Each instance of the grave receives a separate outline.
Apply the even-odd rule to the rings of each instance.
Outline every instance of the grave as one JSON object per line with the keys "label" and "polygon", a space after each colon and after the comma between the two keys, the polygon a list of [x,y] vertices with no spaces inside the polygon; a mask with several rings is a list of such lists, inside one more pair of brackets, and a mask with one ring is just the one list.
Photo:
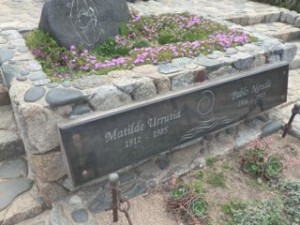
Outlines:
{"label": "grave", "polygon": [[208,83],[200,87],[192,88],[153,99],[143,103],[139,103],[131,106],[86,117],[60,125],[61,142],[70,177],[75,186],[116,171],[127,166],[135,164],[150,157],[207,134],[269,109],[285,102],[287,98],[288,76],[288,64],[279,64],[257,70],[231,78],[225,78],[219,81]]}
{"label": "grave", "polygon": [[[254,34],[258,41],[254,43],[227,49],[226,52],[215,51],[206,56],[202,55],[192,58],[178,58],[164,64],[136,66],[130,70],[113,71],[102,76],[90,75],[59,84],[50,82],[42,70],[41,66],[28,51],[24,51],[26,47],[21,35],[16,31],[2,31],[3,37],[15,37],[14,42],[5,42],[1,48],[1,72],[5,86],[9,87],[9,95],[20,134],[23,141],[29,166],[29,175],[35,182],[40,193],[49,204],[53,201],[66,195],[74,190],[73,186],[79,186],[97,178],[104,179],[107,173],[124,168],[138,170],[137,175],[128,176],[122,180],[134,180],[138,190],[152,186],[171,177],[200,166],[203,151],[210,152],[214,149],[213,145],[218,145],[220,154],[230,148],[238,148],[257,137],[257,132],[271,119],[258,119],[253,123],[244,120],[283,103],[286,98],[287,76],[287,63],[291,62],[296,52],[296,47],[258,33]],[[179,164],[170,165],[173,161],[159,154],[175,148],[183,150],[169,155]],[[217,20],[222,24],[233,28],[237,26],[229,22]],[[237,124],[248,129],[245,137],[241,133],[241,129]],[[187,146],[192,143],[200,147],[191,151]],[[58,123],[61,134],[61,142],[57,127]],[[154,162],[149,166],[144,160]],[[11,47],[15,42],[18,46],[13,49]],[[247,29],[238,27],[242,31]],[[234,107],[242,109],[236,111]],[[102,123],[107,124],[104,129]],[[142,167],[135,167],[138,163]],[[70,179],[74,185],[70,185]],[[124,135],[128,137],[125,141]],[[81,149],[89,154],[83,153]],[[263,69],[267,65],[271,66]]]}

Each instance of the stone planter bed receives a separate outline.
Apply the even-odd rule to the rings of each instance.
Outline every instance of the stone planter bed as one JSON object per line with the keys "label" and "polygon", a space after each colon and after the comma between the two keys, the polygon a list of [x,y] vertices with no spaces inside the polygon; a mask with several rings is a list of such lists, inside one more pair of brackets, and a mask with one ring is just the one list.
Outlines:
{"label": "stone planter bed", "polygon": [[[49,197],[48,190],[63,187],[73,190],[68,183],[67,173],[59,145],[59,138],[57,130],[57,124],[85,116],[97,111],[104,111],[140,101],[146,101],[156,96],[194,86],[200,86],[205,83],[212,82],[226,76],[237,76],[239,72],[249,70],[269,64],[275,64],[281,61],[291,62],[296,53],[296,47],[257,33],[252,34],[258,38],[258,42],[234,48],[230,48],[223,52],[216,51],[209,55],[192,58],[178,58],[167,64],[138,66],[131,70],[114,71],[102,76],[89,76],[59,84],[52,83],[43,72],[41,66],[34,58],[27,48],[21,34],[14,30],[5,30],[0,32],[0,60],[1,72],[4,82],[9,89],[9,93],[19,131],[25,146],[26,154],[29,163],[30,175],[37,183],[41,193],[52,201],[55,197]],[[214,147],[202,143],[202,148],[216,149],[215,154],[231,148],[239,147],[257,136],[250,134],[244,139],[240,137],[236,129],[243,130],[245,124],[240,127],[223,131],[217,135],[213,135],[210,144],[219,145]],[[147,184],[151,186],[150,180],[160,181],[171,177],[171,174],[184,172],[200,165],[201,161],[196,162],[195,157],[186,163],[186,168],[182,167],[175,169],[181,162],[177,160],[183,151],[179,151],[174,157],[174,165],[163,176],[158,173],[155,179],[144,171],[137,172]],[[252,128],[256,130],[267,122],[261,120],[249,126],[245,130],[250,133]],[[151,162],[164,169],[164,160],[152,160]],[[226,22],[221,22],[231,27],[243,29],[236,25]],[[185,154],[190,154],[192,150],[187,150]],[[150,164],[144,164],[145,168]]]}

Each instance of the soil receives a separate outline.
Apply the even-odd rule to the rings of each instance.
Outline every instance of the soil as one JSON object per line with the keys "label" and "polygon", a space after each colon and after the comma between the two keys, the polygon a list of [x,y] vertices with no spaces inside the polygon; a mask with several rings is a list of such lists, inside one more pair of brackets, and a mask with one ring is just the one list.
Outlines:
{"label": "soil", "polygon": [[[209,209],[207,218],[200,225],[225,225],[229,218],[223,213],[222,208],[223,205],[233,200],[251,201],[255,200],[268,199],[276,194],[276,190],[270,188],[269,182],[264,179],[262,183],[258,181],[257,177],[244,173],[241,169],[241,162],[242,156],[254,145],[252,143],[242,149],[231,152],[217,158],[212,158],[213,162],[210,166],[206,166],[202,169],[196,170],[191,172],[185,176],[177,179],[189,185],[193,184],[198,179],[200,174],[202,176],[201,180],[203,185],[203,192],[202,196],[208,204]],[[130,200],[131,208],[129,212],[132,219],[133,225],[184,225],[177,223],[174,215],[166,210],[168,193],[165,191],[161,191],[145,196],[140,196],[134,199]],[[291,181],[300,181],[300,140],[290,136],[281,139],[280,132],[264,139],[264,144],[268,146],[265,152],[269,155],[275,155],[280,158],[284,166],[284,168],[279,178],[280,180]],[[128,224],[124,215],[121,215],[119,223],[112,223],[112,212],[106,212],[96,216],[100,225],[124,225]],[[224,176],[224,186],[220,187],[216,187],[208,182],[213,173],[222,173]],[[175,183],[174,179],[166,188],[170,188]]]}

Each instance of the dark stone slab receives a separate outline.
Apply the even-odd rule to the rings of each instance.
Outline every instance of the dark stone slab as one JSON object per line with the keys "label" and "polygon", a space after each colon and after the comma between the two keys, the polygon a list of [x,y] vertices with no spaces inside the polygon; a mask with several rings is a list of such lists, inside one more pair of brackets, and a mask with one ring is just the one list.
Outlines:
{"label": "dark stone slab", "polygon": [[0,182],[0,210],[4,209],[5,208],[18,196],[22,193],[30,189],[32,184],[32,181],[28,179],[20,179],[18,180],[12,180],[4,181]]}
{"label": "dark stone slab", "polygon": [[79,102],[85,99],[85,97],[81,91],[72,89],[59,88],[55,88],[50,90],[49,90],[45,98],[47,103],[51,106],[61,106],[73,103]]}
{"label": "dark stone slab", "polygon": [[41,87],[30,87],[32,88],[28,89],[26,93],[25,92],[24,100],[27,102],[35,102],[42,98],[45,94],[46,92],[45,88]]}
{"label": "dark stone slab", "polygon": [[105,41],[110,37],[116,35],[118,32],[120,25],[127,22],[129,17],[129,13],[126,0],[99,0],[95,1],[91,0],[51,0],[53,1],[48,1],[44,4],[40,21],[39,28],[47,32],[55,38],[59,44],[68,48],[72,45],[79,46],[83,46],[86,48],[90,48],[96,43]]}
{"label": "dark stone slab", "polygon": [[59,125],[63,151],[66,157],[71,179],[75,185],[79,185],[127,166],[132,165],[151,156],[165,151],[242,120],[262,112],[285,102],[287,97],[288,71],[288,64],[281,63],[243,74],[224,78],[217,81],[208,82],[200,86],[188,89],[175,93],[171,93],[160,98],[150,100],[145,103],[141,103],[118,110],[112,110],[111,112],[101,113]]}

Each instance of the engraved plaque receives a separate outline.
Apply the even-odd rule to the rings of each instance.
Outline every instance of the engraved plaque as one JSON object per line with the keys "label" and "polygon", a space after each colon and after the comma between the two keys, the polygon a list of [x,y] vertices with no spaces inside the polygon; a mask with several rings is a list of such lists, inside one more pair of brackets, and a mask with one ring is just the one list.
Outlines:
{"label": "engraved plaque", "polygon": [[61,144],[72,182],[76,186],[105,175],[127,166],[137,163],[142,160],[209,133],[281,104],[285,102],[287,97],[288,75],[288,65],[283,63],[276,65],[268,66],[262,69],[242,74],[237,76],[227,77],[214,82],[208,82],[199,86],[161,96],[147,101],[133,104],[103,113],[99,113],[60,125],[59,130],[61,138]]}

